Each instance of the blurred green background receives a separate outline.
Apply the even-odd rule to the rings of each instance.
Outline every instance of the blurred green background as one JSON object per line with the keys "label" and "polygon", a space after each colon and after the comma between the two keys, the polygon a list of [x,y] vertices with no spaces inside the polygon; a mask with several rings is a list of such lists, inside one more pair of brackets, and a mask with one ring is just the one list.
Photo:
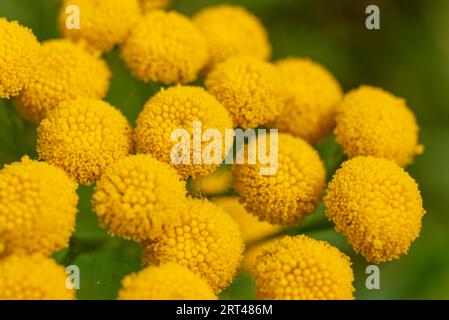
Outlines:
{"label": "blurred green background", "polygon": [[[367,263],[348,246],[344,238],[332,230],[309,232],[312,237],[327,240],[349,254],[354,264],[356,283],[356,298],[364,299],[449,299],[449,192],[449,129],[449,0],[411,1],[297,0],[254,0],[249,1],[226,1],[243,5],[260,17],[269,31],[274,59],[290,56],[307,56],[327,66],[348,90],[363,83],[379,86],[407,99],[409,106],[415,111],[421,126],[421,141],[426,147],[425,154],[417,158],[415,163],[407,169],[420,185],[427,213],[425,217],[421,236],[414,242],[408,255],[397,261],[381,264],[381,290],[366,290],[365,285]],[[95,215],[90,211],[90,198],[93,188],[79,187],[81,199],[76,233],[71,242],[71,250],[63,250],[54,255],[63,264],[77,264],[81,269],[81,287],[77,297],[87,299],[106,299],[115,298],[122,276],[140,268],[140,249],[136,244],[107,236],[106,232],[98,227]],[[113,72],[113,78],[107,100],[122,110],[133,124],[145,101],[158,89],[158,85],[145,85],[130,76],[117,50],[105,56]],[[0,0],[0,16],[14,19],[31,28],[40,40],[58,37],[56,21],[60,0]],[[7,101],[0,99],[0,165],[14,161],[26,154],[35,157],[35,127],[23,121]],[[254,288],[251,279],[243,273],[231,287],[222,294],[223,299],[254,299]],[[174,0],[172,7],[188,15],[205,6],[225,2],[212,0]],[[369,31],[365,27],[365,7],[370,4],[379,5],[381,14],[381,29]],[[325,153],[332,141],[320,151]],[[320,209],[316,216],[323,215]]]}

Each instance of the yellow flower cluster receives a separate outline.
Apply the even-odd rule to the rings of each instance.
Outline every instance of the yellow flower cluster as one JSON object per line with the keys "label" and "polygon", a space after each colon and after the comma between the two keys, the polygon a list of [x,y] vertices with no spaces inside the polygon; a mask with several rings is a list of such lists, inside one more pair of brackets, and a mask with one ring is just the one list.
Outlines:
{"label": "yellow flower cluster", "polygon": [[377,263],[394,259],[407,252],[412,241],[418,237],[421,227],[421,220],[424,214],[421,197],[416,182],[405,171],[392,161],[371,157],[357,157],[345,162],[335,174],[328,188],[327,194],[324,200],[327,216],[336,224],[336,229],[347,237],[348,241],[353,247],[370,261]]}
{"label": "yellow flower cluster", "polygon": [[[139,0],[64,0],[61,9],[59,17],[59,28],[61,33],[66,37],[73,40],[85,40],[89,46],[102,51],[109,51],[116,45],[122,43],[140,16],[140,5]],[[68,29],[66,24],[68,17],[66,10],[71,6],[77,6],[80,14],[80,24],[79,29]]]}
{"label": "yellow flower cluster", "polygon": [[135,300],[139,299],[150,300],[215,300],[216,296],[205,280],[185,267],[175,263],[168,263],[160,266],[150,266],[136,274],[128,275],[122,282],[122,289],[120,290],[118,298],[122,300]]}
{"label": "yellow flower cluster", "polygon": [[15,255],[9,256],[0,260],[0,300],[67,300],[74,299],[74,292],[66,288],[66,278],[67,276],[63,267],[58,265],[51,259],[38,254],[27,256],[19,256]]}
{"label": "yellow flower cluster", "polygon": [[255,280],[257,293],[257,297],[261,299],[286,299],[317,300],[331,299],[346,300],[353,299],[353,284],[354,277],[349,258],[334,247],[323,241],[318,241],[308,237],[301,235],[294,237],[285,237],[268,244],[263,249],[256,262]]}
{"label": "yellow flower cluster", "polygon": [[121,112],[106,102],[92,99],[78,99],[61,103],[58,107],[48,112],[47,116],[40,124],[38,128],[38,136],[37,149],[40,157],[49,163],[62,168],[73,178],[80,183],[89,185],[98,179],[106,168],[115,161],[130,154],[132,150],[132,129],[128,122]]}
{"label": "yellow flower cluster", "polygon": [[33,75],[33,71],[39,63],[40,53],[40,45],[31,30],[22,26],[16,21],[10,22],[4,18],[0,18],[0,98],[10,98],[18,95],[25,85],[29,83]]}

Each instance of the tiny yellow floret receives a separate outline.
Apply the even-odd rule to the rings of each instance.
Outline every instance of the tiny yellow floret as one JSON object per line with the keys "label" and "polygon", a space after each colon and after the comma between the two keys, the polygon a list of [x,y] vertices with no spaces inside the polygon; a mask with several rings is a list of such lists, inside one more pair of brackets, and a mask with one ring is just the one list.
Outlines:
{"label": "tiny yellow floret", "polygon": [[[137,120],[137,126],[135,132],[135,139],[137,151],[141,153],[149,154],[159,160],[173,165],[183,177],[191,176],[195,178],[207,175],[215,170],[220,165],[216,163],[209,164],[202,161],[195,163],[193,156],[195,149],[193,142],[193,134],[194,122],[200,122],[202,133],[208,129],[216,129],[220,131],[221,136],[225,137],[225,130],[233,128],[232,121],[226,109],[210,94],[204,88],[187,86],[176,86],[167,89],[163,89],[149,100]],[[190,133],[190,155],[188,163],[182,163],[174,164],[171,158],[171,151],[180,142],[171,140],[171,134],[177,129],[183,129]],[[222,143],[221,161],[226,157],[225,143]],[[202,141],[201,145],[203,152],[210,141]]]}
{"label": "tiny yellow floret", "polygon": [[66,285],[67,275],[64,267],[59,265],[53,260],[38,254],[34,254],[29,256],[13,255],[0,260],[0,300],[70,300],[75,299],[74,291],[67,289]]}
{"label": "tiny yellow floret", "polygon": [[100,99],[105,96],[109,86],[109,82],[111,74],[105,61],[100,58],[90,54],[82,46],[65,39],[58,39],[44,42],[42,46],[42,57],[38,66],[35,71],[33,79],[21,92],[16,100],[16,105],[18,109],[26,119],[38,123],[45,117],[47,112],[54,108],[62,102],[74,99],[83,98],[89,98]]}
{"label": "tiny yellow floret", "polygon": [[145,13],[156,9],[165,9],[171,4],[172,0],[141,0],[141,2],[142,8]]}
{"label": "tiny yellow floret", "polygon": [[34,71],[39,62],[41,48],[39,43],[31,30],[25,27],[21,26],[18,22],[14,21],[10,22],[4,18],[0,18],[0,98],[8,98],[17,96],[24,86],[30,82],[33,76]]}
{"label": "tiny yellow floret", "polygon": [[401,166],[405,166],[411,163],[415,156],[423,152],[423,146],[418,144],[419,127],[412,111],[408,108],[404,99],[395,96],[379,88],[368,86],[362,86],[347,93],[338,107],[337,124],[335,131],[337,143],[341,145],[348,157],[365,156],[374,156],[396,161]]}
{"label": "tiny yellow floret", "polygon": [[354,289],[353,284],[354,278],[349,257],[324,241],[319,241],[303,235],[292,237],[287,236],[269,243],[262,249],[260,254],[257,258],[255,275],[256,295],[258,299],[306,300],[352,300]]}
{"label": "tiny yellow floret", "polygon": [[109,167],[102,178],[97,183],[93,197],[93,208],[99,218],[101,225],[108,228],[111,234],[138,241],[149,240],[161,235],[178,220],[182,212],[186,211],[187,206],[185,202],[185,182],[181,181],[175,170],[168,165],[146,155],[136,155],[119,160]]}
{"label": "tiny yellow floret", "polygon": [[[140,16],[140,5],[139,0],[65,0],[62,5],[59,16],[59,27],[60,31],[65,37],[76,41],[81,40],[85,40],[89,46],[102,51],[109,51],[115,46],[122,43]],[[80,14],[80,22],[79,29],[70,27],[70,15],[65,10],[71,6],[77,6]],[[66,25],[69,21],[69,27]]]}
{"label": "tiny yellow floret", "polygon": [[210,59],[209,66],[212,67],[221,62],[235,55],[248,55],[261,60],[268,60],[271,55],[271,46],[268,38],[268,34],[264,27],[257,17],[240,6],[228,5],[221,5],[204,8],[193,17],[193,21],[205,37],[210,51]]}
{"label": "tiny yellow floret", "polygon": [[159,264],[173,261],[185,266],[205,279],[216,293],[229,286],[234,279],[240,266],[244,246],[239,228],[230,215],[214,204],[206,200],[196,199],[188,199],[189,209],[181,215],[181,221],[156,240],[145,245],[143,260],[146,264]]}
{"label": "tiny yellow floret", "polygon": [[125,157],[132,152],[132,129],[128,122],[121,112],[106,102],[92,99],[79,99],[65,102],[49,112],[47,117],[40,124],[38,128],[38,137],[37,148],[40,158],[63,169],[73,178],[80,183],[90,185],[100,177],[106,167],[118,159]]}
{"label": "tiny yellow floret", "polygon": [[258,126],[266,124],[272,121],[280,114],[284,107],[284,99],[281,80],[279,74],[273,65],[267,62],[252,57],[244,56],[240,56],[231,58],[217,65],[207,76],[205,83],[207,90],[217,98],[231,114],[235,126],[246,128],[254,128]]}
{"label": "tiny yellow floret", "polygon": [[345,162],[335,174],[329,185],[324,201],[328,218],[335,223],[336,230],[346,236],[348,241],[353,247],[355,251],[360,253],[369,261],[377,263],[399,258],[402,254],[406,254],[412,242],[419,236],[422,218],[425,212],[423,208],[422,200],[417,184],[412,177],[394,162],[380,158],[368,157],[357,157]]}
{"label": "tiny yellow floret", "polygon": [[121,300],[216,300],[217,298],[211,288],[203,278],[184,267],[175,263],[169,263],[159,266],[150,266],[135,274],[132,274],[124,278],[122,282],[122,288],[119,293],[118,298]]}
{"label": "tiny yellow floret", "polygon": [[22,161],[7,165],[0,171],[0,256],[12,254],[25,254],[40,253],[48,255],[57,250],[67,247],[69,239],[74,230],[78,198],[76,191],[78,186],[60,169],[43,162],[32,161],[27,157],[23,157]]}
{"label": "tiny yellow floret", "polygon": [[165,84],[181,83],[185,83],[193,81],[197,78],[198,73],[205,67],[209,56],[206,41],[190,20],[186,16],[174,11],[167,12],[160,10],[154,10],[144,15],[129,35],[122,48],[122,55],[126,63],[136,77],[146,82],[152,81],[161,82]]}
{"label": "tiny yellow floret", "polygon": [[298,136],[313,144],[318,143],[331,133],[335,126],[336,107],[338,102],[343,98],[343,92],[341,86],[331,73],[321,65],[308,59],[300,58],[288,58],[277,61],[275,65],[280,73],[283,81],[283,86],[286,96],[286,104],[284,110],[272,126],[282,131]]}
{"label": "tiny yellow floret", "polygon": [[[233,168],[236,189],[248,211],[257,216],[260,220],[282,225],[295,225],[315,210],[321,198],[325,185],[326,174],[324,165],[317,151],[303,140],[287,134],[278,134],[278,153],[277,172],[273,175],[261,175],[260,168],[265,166],[259,163],[253,164],[236,164]],[[256,148],[258,143],[251,143],[248,148]],[[248,154],[253,152],[249,149]],[[271,140],[267,138],[267,143]]]}

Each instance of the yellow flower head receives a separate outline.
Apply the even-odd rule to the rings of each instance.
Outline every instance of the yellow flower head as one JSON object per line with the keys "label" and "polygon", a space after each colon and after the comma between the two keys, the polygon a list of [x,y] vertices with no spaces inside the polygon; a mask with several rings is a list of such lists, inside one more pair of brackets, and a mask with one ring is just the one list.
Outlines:
{"label": "yellow flower head", "polygon": [[[193,127],[195,121],[200,121],[202,133],[208,129],[218,129],[223,137],[225,136],[225,129],[232,129],[233,125],[229,115],[225,108],[211,95],[202,88],[198,87],[182,86],[178,86],[167,89],[163,89],[149,100],[137,120],[137,127],[135,131],[135,139],[138,152],[150,154],[160,161],[172,164],[171,156],[170,155],[173,148],[179,143],[178,141],[172,142],[170,137],[174,129],[186,129],[190,134],[190,143],[193,139]],[[195,149],[191,142],[190,153],[191,155],[189,163],[184,163],[176,164],[176,168],[181,176],[186,177],[191,176],[195,178],[209,174],[217,168],[219,164],[208,164],[201,160],[201,164],[194,163],[193,156]],[[222,159],[226,157],[225,143],[222,143]],[[205,141],[202,144],[202,151],[207,150],[206,146],[211,142]]]}
{"label": "yellow flower head", "polygon": [[[257,216],[260,220],[269,222],[273,224],[290,225],[296,224],[315,210],[324,189],[326,176],[325,168],[317,152],[303,140],[287,134],[278,134],[278,168],[275,175],[260,175],[260,168],[264,166],[259,163],[255,164],[235,164],[233,170],[236,190],[239,194],[248,211]],[[256,148],[257,143],[253,143],[247,148]],[[267,138],[267,143],[271,140]]]}
{"label": "yellow flower head", "polygon": [[271,242],[264,247],[257,258],[255,275],[256,291],[257,299],[283,299],[306,300],[352,300],[354,290],[353,283],[354,279],[350,259],[336,248],[323,241],[318,241],[303,235],[292,237],[285,237]]}
{"label": "yellow flower head", "polygon": [[193,17],[193,21],[205,37],[208,45],[211,57],[210,62],[211,67],[235,55],[249,55],[262,60],[268,60],[271,54],[271,46],[269,42],[267,31],[257,17],[242,7],[229,5],[217,5],[219,6],[208,7],[200,11]]}
{"label": "yellow flower head", "polygon": [[344,98],[338,107],[337,125],[335,131],[337,141],[343,148],[348,157],[365,156],[374,156],[396,161],[401,166],[405,166],[413,161],[414,156],[423,152],[423,147],[418,144],[418,136],[419,128],[414,115],[411,110],[407,107],[404,99],[396,97],[381,89],[369,86],[362,86],[357,89],[350,91]]}
{"label": "yellow flower head", "polygon": [[14,21],[9,22],[4,18],[0,18],[0,98],[9,98],[13,96],[17,96],[24,86],[29,83],[40,58],[40,45],[31,30],[25,27],[21,26],[18,22]]}
{"label": "yellow flower head", "polygon": [[79,99],[64,102],[49,112],[47,117],[40,124],[38,128],[38,140],[37,147],[40,158],[65,170],[69,175],[80,183],[89,185],[99,178],[107,166],[117,160],[130,154],[132,150],[132,130],[128,122],[121,112],[102,100],[86,99]]}
{"label": "yellow flower head", "polygon": [[158,81],[166,84],[191,82],[196,79],[198,74],[205,66],[208,60],[208,52],[206,42],[204,38],[189,19],[183,15],[174,11],[167,12],[159,10],[155,10],[149,12],[142,18],[129,35],[122,48],[122,55],[129,68],[131,69],[135,76],[146,82],[151,81]]}
{"label": "yellow flower head", "polygon": [[392,161],[371,157],[356,157],[344,163],[334,176],[328,187],[327,194],[324,199],[326,214],[336,225],[336,230],[345,235],[356,252],[360,252],[367,260],[377,263],[397,259],[402,254],[406,254],[411,244],[419,235],[424,211],[418,186],[412,177]]}
{"label": "yellow flower head", "polygon": [[34,122],[39,122],[45,117],[47,112],[57,106],[62,102],[79,98],[93,98],[100,99],[105,96],[109,86],[109,82],[111,74],[106,63],[101,59],[90,54],[80,46],[68,40],[58,39],[60,40],[50,40],[43,43],[42,48],[43,53],[39,65],[36,69],[33,80],[22,90],[16,101],[18,109],[23,115],[27,119]]}
{"label": "yellow flower head", "polygon": [[159,236],[175,223],[186,209],[185,198],[186,191],[184,182],[182,182],[174,169],[167,165],[145,155],[136,155],[119,160],[108,167],[103,177],[98,182],[93,197],[93,207],[99,218],[101,224],[109,229],[111,234],[138,241],[152,239]]}
{"label": "yellow flower head", "polygon": [[28,157],[23,157],[22,161],[7,165],[0,171],[0,255],[41,253],[47,255],[68,245],[68,241],[74,230],[78,198],[76,191],[77,186],[63,171],[44,162],[31,161]]}
{"label": "yellow flower head", "polygon": [[147,12],[158,9],[164,9],[168,7],[172,1],[173,0],[141,0],[142,7],[144,12]]}
{"label": "yellow flower head", "polygon": [[342,99],[343,94],[341,86],[331,73],[321,65],[308,59],[296,58],[288,58],[279,61],[275,64],[283,80],[283,85],[286,95],[286,104],[282,114],[278,117],[274,123],[274,127],[302,138],[311,143],[318,143],[332,132],[335,124],[336,106],[338,102]]}
{"label": "yellow flower head", "polygon": [[118,298],[122,300],[216,300],[217,298],[211,288],[203,278],[184,267],[175,263],[168,263],[160,266],[149,266],[136,274],[132,274],[124,278]]}
{"label": "yellow flower head", "polygon": [[[118,44],[122,43],[140,16],[140,4],[138,0],[64,0],[59,16],[59,28],[62,34],[66,37],[73,40],[85,40],[89,46],[102,51],[108,51]],[[80,29],[68,29],[65,23],[70,16],[65,10],[72,5],[78,6],[80,13]]]}
{"label": "yellow flower head", "polygon": [[215,292],[219,292],[228,286],[232,282],[238,271],[241,262],[244,246],[238,226],[228,214],[220,208],[206,200],[194,199],[188,199],[189,209],[181,216],[181,221],[156,240],[147,244],[144,251],[143,259],[146,264],[155,263],[159,264],[173,261],[185,266],[205,279]]}
{"label": "yellow flower head", "polygon": [[284,99],[282,93],[282,84],[278,73],[274,66],[267,62],[250,57],[244,56],[240,56],[231,58],[217,65],[207,76],[205,84],[209,92],[213,94],[228,110],[233,118],[234,124],[244,128],[254,128],[272,121],[279,115],[284,107]]}
{"label": "yellow flower head", "polygon": [[231,171],[227,169],[218,169],[218,170],[208,175],[195,180],[192,180],[190,186],[190,192],[195,195],[204,196],[210,196],[222,194],[228,192],[232,188],[233,182],[233,177]]}
{"label": "yellow flower head", "polygon": [[67,276],[65,272],[64,267],[59,265],[51,259],[38,254],[34,254],[29,256],[13,255],[0,260],[0,300],[70,300],[75,298],[74,291],[67,289],[66,284],[66,280]]}

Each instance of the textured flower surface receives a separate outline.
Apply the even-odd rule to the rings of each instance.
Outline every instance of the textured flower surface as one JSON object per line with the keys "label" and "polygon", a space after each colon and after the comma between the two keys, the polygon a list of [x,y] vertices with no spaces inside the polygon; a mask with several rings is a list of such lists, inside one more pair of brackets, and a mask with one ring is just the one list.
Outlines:
{"label": "textured flower surface", "polygon": [[66,280],[67,276],[64,268],[51,259],[38,254],[34,254],[27,256],[19,256],[13,255],[0,260],[0,300],[70,300],[75,298],[74,291],[67,289],[66,284]]}
{"label": "textured flower surface", "polygon": [[262,299],[326,300],[346,300],[353,299],[353,284],[354,278],[350,259],[336,248],[323,241],[318,241],[303,235],[292,237],[286,237],[269,243],[261,250],[261,254],[257,257],[255,274],[256,292],[257,297]]}
{"label": "textured flower surface", "polygon": [[164,9],[168,7],[171,4],[172,0],[141,0],[142,8],[144,12],[153,11],[151,10],[160,9]]}
{"label": "textured flower surface", "polygon": [[23,157],[22,161],[7,165],[0,171],[0,256],[17,253],[22,254],[40,253],[48,255],[55,251],[68,246],[68,241],[74,230],[78,198],[76,191],[77,185],[60,169],[43,162],[32,161],[27,157]]}
{"label": "textured flower surface", "polygon": [[210,65],[211,67],[235,55],[249,55],[262,60],[268,60],[271,54],[271,46],[269,42],[267,32],[258,18],[244,8],[239,6],[225,5],[217,5],[219,6],[207,7],[201,10],[193,17],[193,21],[205,37],[210,51]]}
{"label": "textured flower surface", "polygon": [[[103,51],[109,51],[116,45],[122,43],[140,16],[140,5],[139,0],[64,0],[59,16],[59,28],[61,33],[66,37],[73,40],[85,40],[88,44],[96,49]],[[73,5],[78,6],[80,13],[80,29],[69,29],[66,25],[66,21],[69,16],[66,12],[66,8]]]}
{"label": "textured flower surface", "polygon": [[[198,87],[184,86],[176,86],[168,89],[163,89],[149,100],[137,120],[137,126],[135,132],[135,138],[137,150],[141,153],[150,154],[159,160],[172,164],[171,156],[170,155],[172,150],[179,142],[172,142],[170,137],[174,129],[185,129],[190,133],[191,141],[188,143],[193,142],[193,129],[195,121],[200,121],[202,133],[208,129],[218,129],[223,137],[225,136],[225,129],[232,129],[233,125],[230,116],[224,107],[211,95],[202,88]],[[195,146],[190,145],[190,164],[176,164],[175,166],[181,176],[186,177],[191,176],[195,178],[200,176],[204,176],[210,173],[217,168],[219,164],[208,164],[203,161],[200,163],[193,163]],[[222,142],[222,155],[221,160],[225,158],[225,144]],[[210,141],[202,141],[201,145],[202,149],[208,145]]]}
{"label": "textured flower surface", "polygon": [[237,57],[233,57],[217,65],[207,76],[205,84],[209,92],[213,94],[228,110],[233,118],[234,124],[244,128],[254,128],[272,121],[279,115],[284,107],[284,99],[281,79],[275,67],[269,63],[252,57],[242,56]]}
{"label": "textured flower surface", "polygon": [[173,261],[185,266],[205,279],[215,292],[219,292],[230,285],[237,273],[241,263],[244,246],[239,228],[230,215],[214,204],[206,200],[196,199],[188,199],[189,209],[181,216],[181,221],[155,241],[146,244],[143,257],[144,262],[148,264],[155,263],[159,264]]}
{"label": "textured flower surface", "polygon": [[39,63],[40,53],[40,45],[31,30],[25,27],[21,26],[18,22],[14,21],[10,22],[4,18],[0,18],[0,98],[9,98],[18,95],[25,85],[31,81],[34,70]]}
{"label": "textured flower surface", "polygon": [[[315,210],[324,189],[326,175],[324,166],[317,152],[303,140],[287,134],[278,134],[278,169],[276,175],[260,175],[260,168],[264,166],[259,163],[253,164],[234,165],[233,170],[235,182],[235,187],[248,211],[255,215],[261,220],[275,224],[292,225],[296,224]],[[251,148],[256,148],[257,143],[251,143],[247,154],[251,153]]]}
{"label": "textured flower surface", "polygon": [[416,155],[423,153],[423,146],[418,144],[418,136],[419,128],[413,112],[407,107],[404,99],[396,97],[381,89],[369,86],[362,86],[347,93],[338,107],[337,125],[335,130],[336,140],[343,148],[348,157],[363,156],[374,156],[396,161],[399,165],[404,166],[411,163]]}
{"label": "textured flower surface", "polygon": [[335,126],[336,106],[343,96],[342,88],[338,82],[331,73],[319,64],[308,59],[298,58],[289,58],[280,60],[275,64],[282,77],[283,85],[286,95],[286,104],[284,110],[274,123],[274,127],[304,139],[310,143],[317,143],[330,134]]}
{"label": "textured flower surface", "polygon": [[97,214],[102,225],[108,228],[111,234],[138,241],[142,241],[154,238],[161,235],[175,223],[186,209],[185,198],[186,191],[184,182],[180,180],[175,170],[166,164],[158,161],[148,155],[137,155],[127,157],[116,162],[107,169],[102,179],[98,181],[93,197],[93,204],[94,210]]}
{"label": "textured flower surface", "polygon": [[69,100],[81,98],[93,98],[100,99],[105,96],[109,86],[109,82],[111,74],[107,65],[103,60],[90,54],[80,46],[68,40],[59,39],[44,42],[42,46],[42,57],[38,66],[35,71],[33,79],[21,92],[16,101],[17,107],[24,117],[33,122],[39,122],[45,117],[47,112],[54,108],[62,102]]}
{"label": "textured flower surface", "polygon": [[189,19],[183,15],[174,11],[167,12],[160,10],[154,10],[144,15],[129,35],[122,48],[122,55],[125,61],[136,77],[146,82],[151,81],[158,81],[166,84],[191,82],[196,79],[199,72],[205,67],[209,56],[206,41],[197,29]]}
{"label": "textured flower surface", "polygon": [[198,275],[194,273],[187,268],[175,263],[168,263],[160,266],[151,266],[147,267],[138,273],[127,276],[122,282],[122,287],[118,298],[122,300],[135,300],[139,299],[146,300],[215,300],[216,296],[206,281]]}
{"label": "textured flower surface", "polygon": [[78,99],[62,103],[56,108],[49,112],[47,117],[40,124],[38,131],[38,140],[37,147],[39,155],[42,159],[65,170],[69,175],[82,184],[89,185],[99,178],[107,166],[117,160],[130,154],[132,150],[132,130],[128,122],[121,112],[102,100],[86,99]]}
{"label": "textured flower surface", "polygon": [[345,162],[335,174],[329,185],[324,201],[328,218],[334,222],[337,230],[346,236],[349,243],[368,260],[376,263],[396,259],[407,252],[412,241],[419,236],[422,218],[425,212],[422,205],[422,201],[418,186],[412,177],[392,161],[371,157],[357,157]]}

